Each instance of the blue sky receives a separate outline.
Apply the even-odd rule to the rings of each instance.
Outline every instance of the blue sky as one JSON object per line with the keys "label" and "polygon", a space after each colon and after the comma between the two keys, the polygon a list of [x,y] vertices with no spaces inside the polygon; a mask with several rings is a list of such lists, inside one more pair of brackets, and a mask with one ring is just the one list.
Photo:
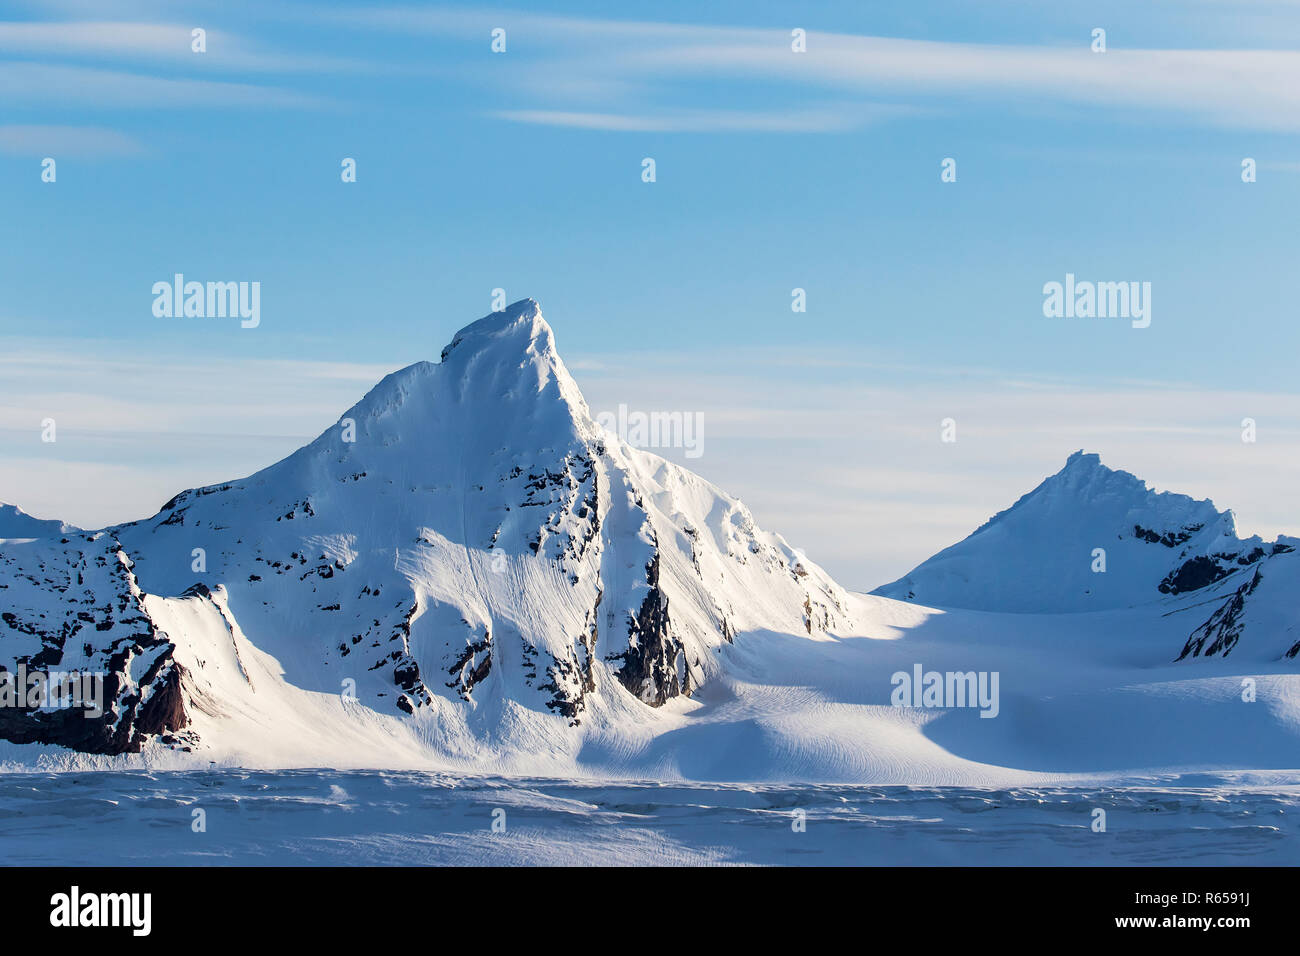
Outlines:
{"label": "blue sky", "polygon": [[[590,404],[700,409],[713,424],[705,457],[687,464],[751,502],[759,516],[854,588],[878,584],[970,530],[1084,446],[1156,483],[1234,506],[1249,531],[1294,531],[1295,358],[1300,347],[1293,288],[1300,192],[1300,3],[1226,0],[1125,3],[712,4],[660,3],[625,17],[599,4],[550,3],[525,9],[330,3],[71,3],[11,4],[0,28],[0,346],[1,499],[89,525],[138,516],[186,484],[215,482],[269,463],[327,425],[383,371],[435,356],[456,329],[488,311],[492,288],[539,300]],[[178,271],[193,279],[260,281],[263,319],[255,331],[223,319],[156,319],[150,287]],[[1125,319],[1045,319],[1041,286],[1070,272],[1087,279],[1152,283],[1152,326],[1134,330]],[[937,449],[937,416],[970,423],[956,449]],[[1247,414],[1261,421],[1259,446],[1243,461],[1238,424]],[[39,445],[37,422],[55,411],[66,424],[57,446]],[[790,313],[791,288],[807,289],[808,313]],[[358,182],[340,182],[341,158],[357,159]],[[207,30],[207,53],[190,52],[192,28]],[[808,31],[806,54],[789,50],[794,27]],[[1257,160],[1258,182],[1241,182],[1242,158]],[[944,157],[957,160],[957,182],[939,181]],[[40,161],[56,158],[57,182],[42,183]],[[1094,27],[1107,30],[1107,53],[1091,52]],[[490,52],[493,28],[506,29],[506,53]],[[641,182],[642,158],[655,158],[657,182]]]}

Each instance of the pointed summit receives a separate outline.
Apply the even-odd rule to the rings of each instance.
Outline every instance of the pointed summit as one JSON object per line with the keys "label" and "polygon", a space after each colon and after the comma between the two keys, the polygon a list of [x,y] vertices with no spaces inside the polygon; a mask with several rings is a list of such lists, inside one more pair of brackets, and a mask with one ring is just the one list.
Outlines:
{"label": "pointed summit", "polygon": [[1098,471],[1113,471],[1102,464],[1100,455],[1094,452],[1089,452],[1079,449],[1071,454],[1059,474],[1069,473],[1078,475],[1094,473]]}
{"label": "pointed summit", "polygon": [[1065,519],[1081,510],[1150,509],[1155,513],[1149,516],[1152,524],[1215,524],[1222,516],[1210,501],[1198,501],[1186,495],[1165,492],[1157,493],[1142,480],[1129,472],[1108,467],[1102,463],[1099,455],[1079,450],[1070,455],[1061,470],[1045,479],[1033,490],[1020,498],[1008,509],[996,515],[974,533],[979,534],[1011,516],[1033,509],[1040,520],[1050,515],[1057,519]]}
{"label": "pointed summit", "polygon": [[460,330],[442,352],[441,361],[445,362],[453,352],[465,344],[463,351],[495,350],[503,348],[511,348],[531,354],[555,354],[554,336],[551,329],[543,317],[539,303],[530,297],[508,305],[504,310],[490,313]]}
{"label": "pointed summit", "polygon": [[[584,437],[594,433],[595,426],[580,391],[557,352],[553,333],[536,301],[526,297],[461,329],[442,351],[439,365],[429,367],[444,384],[456,383],[458,400],[475,404],[486,414],[500,413],[528,420],[539,414],[552,419],[552,424]],[[498,398],[508,403],[534,403],[549,397],[558,400],[552,409],[538,405],[530,408],[494,409],[491,403]]]}
{"label": "pointed summit", "polygon": [[[536,301],[526,298],[463,327],[442,351],[439,363],[422,361],[387,375],[315,441],[266,471],[285,471],[302,467],[310,460],[331,460],[324,468],[347,475],[366,468],[405,471],[422,466],[429,474],[445,469],[445,460],[418,465],[433,455],[467,458],[491,454],[503,447],[577,448],[599,432],[579,389],[556,350],[553,334]],[[298,484],[314,482],[317,466],[310,466]],[[428,443],[434,438],[444,446],[436,451]]]}

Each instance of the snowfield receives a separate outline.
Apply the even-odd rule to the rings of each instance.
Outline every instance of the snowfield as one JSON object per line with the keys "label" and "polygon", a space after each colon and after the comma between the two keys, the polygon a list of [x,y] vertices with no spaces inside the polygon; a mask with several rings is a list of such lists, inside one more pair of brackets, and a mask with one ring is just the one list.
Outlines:
{"label": "snowfield", "polygon": [[[539,806],[583,818],[584,834],[550,842],[553,860],[601,861],[601,832],[620,860],[721,862],[787,860],[802,852],[826,861],[885,861],[900,844],[888,815],[927,822],[926,858],[939,863],[989,802],[1013,808],[987,836],[989,852],[1022,826],[1041,836],[1025,860],[1072,852],[1083,862],[1154,859],[1168,848],[1105,850],[1078,814],[1083,786],[1121,813],[1161,812],[1208,830],[1178,838],[1208,861],[1232,854],[1294,862],[1280,843],[1300,764],[1294,540],[1238,539],[1230,513],[1179,495],[1163,494],[1083,453],[981,529],[874,595],[851,594],[755,520],[743,504],[689,471],[628,445],[595,424],[535,302],[527,299],[461,330],[440,358],[390,374],[314,442],[254,476],[180,493],[153,518],[92,532],[0,511],[18,533],[0,543],[0,662],[98,669],[110,674],[104,723],[74,730],[41,707],[5,711],[0,727],[7,769],[0,802],[12,816],[35,791],[78,815],[129,803],[153,808],[127,827],[208,799],[243,828],[235,843],[161,851],[182,860],[258,861],[307,806],[330,811],[288,855],[312,863],[343,853],[408,860],[531,860],[528,838],[494,842],[479,817],[490,799],[518,801],[522,829]],[[996,717],[967,706],[894,707],[895,674],[927,671],[998,675]],[[433,837],[390,816],[404,799],[464,816],[465,828]],[[801,844],[778,843],[793,800],[818,820]],[[675,807],[694,800],[723,823],[679,822]],[[841,847],[836,827],[863,824],[874,837]],[[50,820],[24,823],[34,853]],[[335,769],[274,776],[242,771],[322,767]],[[156,844],[143,836],[130,852],[149,857]]]}
{"label": "snowfield", "polygon": [[[0,776],[0,814],[4,815],[6,863],[22,865],[433,865],[1078,865],[1295,865],[1300,862],[1300,789],[1230,776],[1155,780],[1124,788],[969,788],[672,784],[462,776],[423,772],[304,770],[269,772],[221,770],[177,773],[28,773]],[[1092,829],[1099,810],[1105,813],[1105,833]]]}

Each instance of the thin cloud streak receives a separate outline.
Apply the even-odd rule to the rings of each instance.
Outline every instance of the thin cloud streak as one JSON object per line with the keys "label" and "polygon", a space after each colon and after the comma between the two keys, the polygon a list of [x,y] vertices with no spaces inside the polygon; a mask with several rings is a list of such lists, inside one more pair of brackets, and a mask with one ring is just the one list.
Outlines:
{"label": "thin cloud streak", "polygon": [[[627,88],[632,81],[660,81],[650,92],[665,100],[673,94],[667,82],[689,76],[744,82],[765,81],[870,96],[908,95],[947,104],[996,99],[999,103],[1052,104],[1163,113],[1180,120],[1222,127],[1274,130],[1300,130],[1300,52],[1285,50],[1121,49],[1096,54],[1086,45],[998,45],[808,32],[806,53],[791,52],[789,31],[555,16],[510,11],[428,10],[394,7],[334,12],[337,22],[379,29],[456,37],[485,36],[489,27],[502,25],[512,37],[545,42],[548,54],[520,73],[517,93],[533,97],[566,95],[597,103],[607,89]],[[559,114],[587,112],[553,101],[548,110]]]}
{"label": "thin cloud streak", "polygon": [[342,58],[298,55],[280,51],[262,49],[245,37],[230,32],[205,27],[205,51],[197,54],[192,48],[192,25],[112,21],[70,21],[66,22],[0,22],[0,54],[126,59],[137,65],[142,60],[209,70],[214,68],[255,72],[343,71],[371,68],[368,63]]}
{"label": "thin cloud streak", "polygon": [[697,133],[786,132],[807,133],[840,132],[859,128],[868,123],[909,112],[901,108],[880,107],[870,111],[859,109],[856,117],[852,111],[822,108],[808,111],[768,111],[712,110],[672,111],[659,114],[627,114],[540,110],[517,110],[497,111],[489,115],[517,123],[619,132],[692,132]]}
{"label": "thin cloud streak", "polygon": [[0,154],[23,156],[36,156],[65,155],[77,157],[123,157],[139,155],[144,152],[143,146],[134,138],[117,130],[91,126],[23,125],[2,125],[0,129]]}
{"label": "thin cloud streak", "polygon": [[288,108],[320,108],[327,102],[311,95],[259,85],[207,80],[167,78],[86,67],[3,61],[0,65],[0,101],[14,106],[52,108],[60,107],[143,108],[231,107],[265,109]]}

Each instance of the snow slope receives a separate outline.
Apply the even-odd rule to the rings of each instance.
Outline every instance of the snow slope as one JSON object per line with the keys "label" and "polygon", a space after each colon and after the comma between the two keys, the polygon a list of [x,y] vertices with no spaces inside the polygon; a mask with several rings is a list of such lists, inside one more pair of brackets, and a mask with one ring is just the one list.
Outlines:
{"label": "snow slope", "polygon": [[[100,723],[75,735],[25,712],[1,734],[10,760],[69,768],[236,766],[441,769],[462,772],[663,779],[997,786],[1207,770],[1287,771],[1297,764],[1300,704],[1288,614],[1294,559],[1286,545],[1237,540],[1227,516],[1206,502],[1148,492],[1138,480],[1079,453],[1055,476],[969,538],[914,571],[900,599],[849,594],[709,482],[599,429],[562,362],[537,304],[527,299],[461,330],[436,363],[422,362],[389,375],[311,444],[251,477],[179,493],[151,518],[99,532],[0,544],[1,661],[79,664],[109,672],[114,705]],[[998,673],[1001,693],[995,720],[968,708],[894,707],[892,674],[926,669]],[[1093,538],[1107,546],[1107,573],[1089,570]]]}

